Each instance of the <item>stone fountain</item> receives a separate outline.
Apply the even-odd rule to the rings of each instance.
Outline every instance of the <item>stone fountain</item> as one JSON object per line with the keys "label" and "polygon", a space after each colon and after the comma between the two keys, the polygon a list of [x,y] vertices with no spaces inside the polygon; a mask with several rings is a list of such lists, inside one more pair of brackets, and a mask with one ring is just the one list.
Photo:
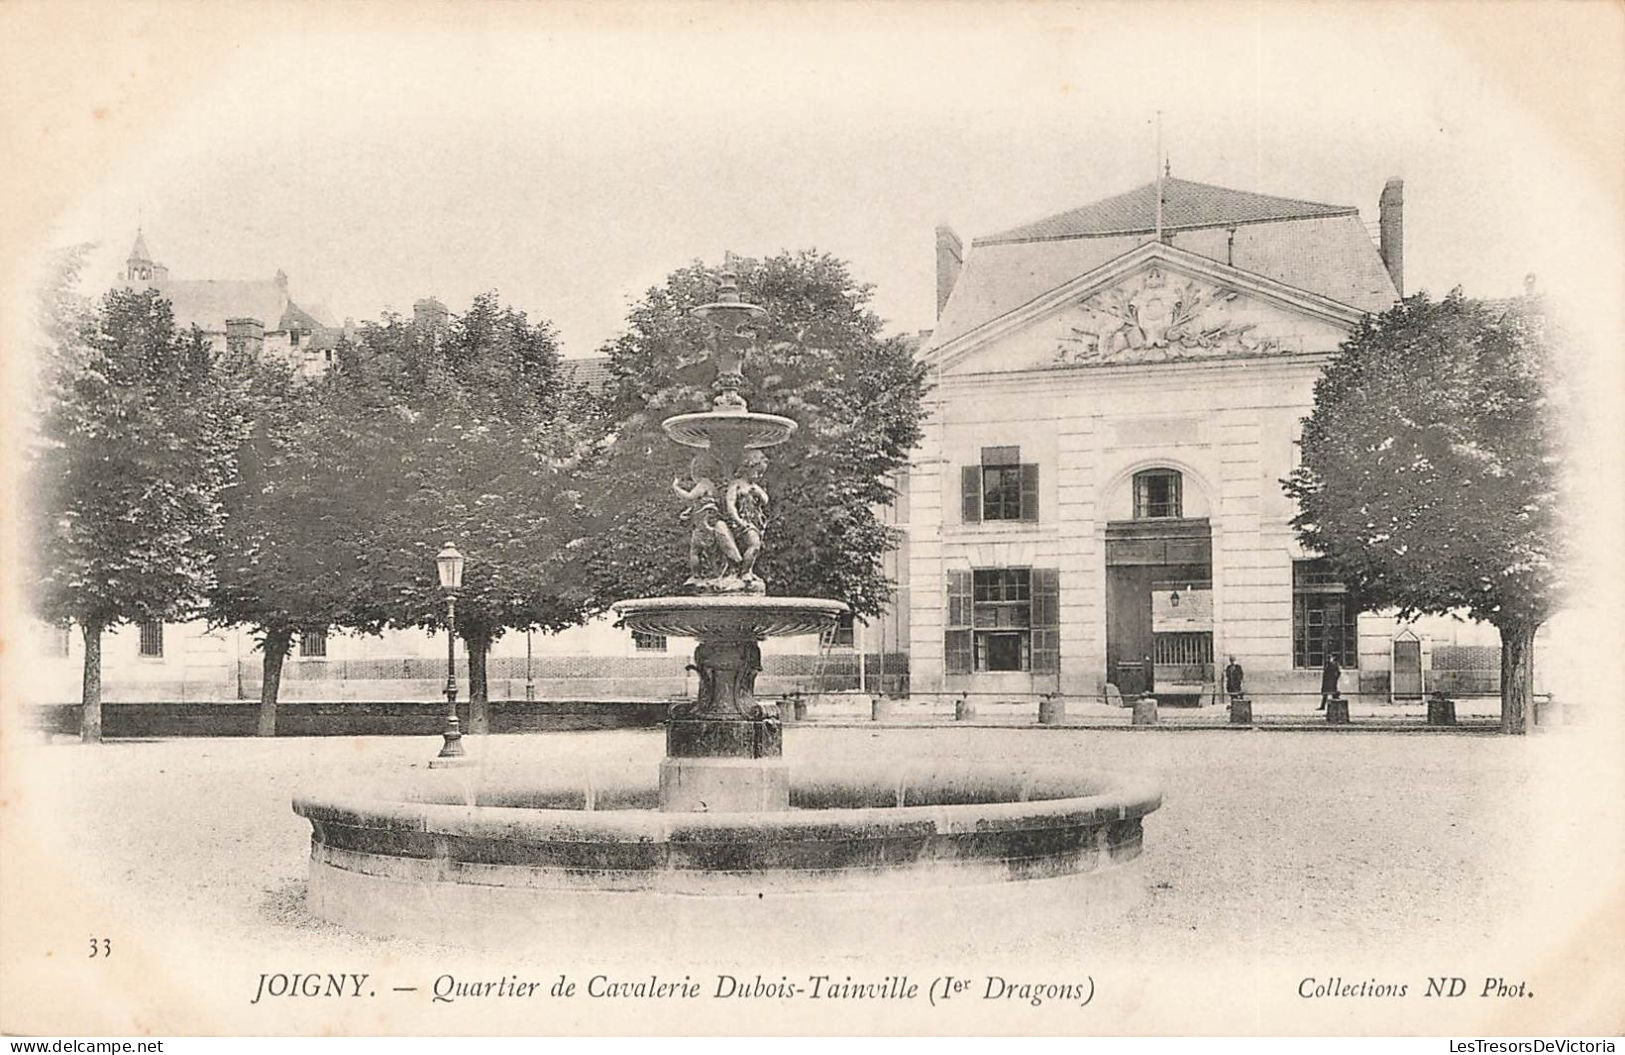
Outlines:
{"label": "stone fountain", "polygon": [[716,300],[693,311],[710,326],[710,345],[718,369],[712,410],[674,416],[663,421],[664,432],[676,443],[702,451],[690,463],[690,482],[673,481],[672,490],[688,504],[681,518],[690,525],[688,595],[630,600],[614,606],[623,623],[637,631],[697,639],[693,662],[699,683],[696,699],[673,706],[666,725],[666,757],[660,768],[660,809],[668,811],[731,812],[789,809],[789,773],[783,759],[779,718],[755,700],[754,683],[761,666],[760,642],[768,637],[818,633],[831,626],[847,606],[837,601],[800,597],[770,598],[755,568],[763,546],[769,497],[760,483],[767,463],[763,451],[786,441],[798,427],[792,419],[750,411],[741,394],[743,362],[764,309],[741,301],[734,273],[724,271]]}
{"label": "stone fountain", "polygon": [[[873,891],[906,892],[908,906],[935,906],[932,921],[962,931],[969,923],[955,890],[982,886],[981,903],[993,905],[986,890],[1014,881],[1062,881],[1101,872],[1134,886],[1118,866],[1140,855],[1143,817],[1161,806],[1160,789],[1143,781],[1073,768],[969,765],[931,761],[786,765],[778,710],[754,698],[764,639],[820,632],[848,609],[837,600],[770,596],[756,569],[766,535],[765,451],[787,440],[798,426],[788,418],[750,411],[742,395],[744,363],[763,309],[741,301],[734,276],[725,272],[715,301],[694,310],[708,325],[717,375],[711,409],[667,418],[662,427],[673,441],[696,450],[686,478],[672,483],[688,532],[689,577],[681,594],[624,601],[613,607],[632,630],[696,639],[697,696],[670,708],[657,784],[640,771],[572,771],[482,760],[477,768],[413,772],[298,796],[293,807],[312,827],[308,904],[314,915],[361,930],[451,941],[507,943],[523,932],[594,940],[607,927],[635,933],[774,931],[776,898],[794,898],[804,924],[815,917],[826,938],[844,926],[863,939]],[[985,912],[983,921],[1005,938],[1018,918],[1041,928],[1045,921],[1014,902],[1008,912]]]}

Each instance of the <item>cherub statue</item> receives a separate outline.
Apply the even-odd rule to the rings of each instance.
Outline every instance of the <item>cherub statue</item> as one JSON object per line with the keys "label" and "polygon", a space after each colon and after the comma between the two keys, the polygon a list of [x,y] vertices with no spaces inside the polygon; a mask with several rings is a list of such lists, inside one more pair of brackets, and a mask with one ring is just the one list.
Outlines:
{"label": "cherub statue", "polygon": [[751,450],[742,459],[734,480],[729,485],[725,495],[724,507],[735,538],[739,540],[739,576],[750,584],[760,584],[760,579],[754,573],[754,565],[760,552],[768,502],[768,496],[758,482],[766,468],[766,457],[758,450]]}
{"label": "cherub statue", "polygon": [[685,489],[680,478],[673,480],[673,492],[690,504],[679,519],[692,522],[689,558],[692,583],[728,575],[740,563],[740,554],[731,529],[720,513],[716,485],[713,478],[720,467],[712,457],[702,454],[695,457],[690,464],[691,487]]}

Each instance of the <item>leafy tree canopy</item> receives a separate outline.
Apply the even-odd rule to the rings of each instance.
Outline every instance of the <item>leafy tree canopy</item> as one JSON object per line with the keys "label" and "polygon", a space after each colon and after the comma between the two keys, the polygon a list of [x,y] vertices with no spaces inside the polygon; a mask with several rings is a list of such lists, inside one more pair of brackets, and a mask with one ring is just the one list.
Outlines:
{"label": "leafy tree canopy", "polygon": [[363,591],[378,600],[380,619],[396,626],[443,626],[445,607],[434,566],[435,553],[450,539],[468,558],[457,613],[458,632],[481,648],[508,630],[559,630],[581,620],[581,590],[568,573],[581,502],[570,472],[572,453],[583,438],[578,402],[566,388],[553,330],[487,293],[442,326],[426,327],[394,316],[362,327],[356,346],[344,348],[322,394],[332,432],[323,442],[337,461],[361,520]]}
{"label": "leafy tree canopy", "polygon": [[[155,290],[118,289],[108,292],[94,309],[56,318],[47,328],[46,402],[28,467],[33,551],[38,565],[32,578],[34,607],[47,621],[75,621],[97,628],[148,618],[175,618],[193,612],[210,585],[225,520],[225,495],[235,483],[235,452],[246,422],[231,385],[223,385],[215,354],[201,332],[177,333],[169,303]],[[50,312],[69,309],[72,300],[58,289]]]}
{"label": "leafy tree canopy", "polygon": [[1283,485],[1301,508],[1293,523],[1304,545],[1328,556],[1367,606],[1400,608],[1402,615],[1461,611],[1498,626],[1539,626],[1555,607],[1561,591],[1561,454],[1558,429],[1564,415],[1554,375],[1558,334],[1534,297],[1500,305],[1468,300],[1457,290],[1438,303],[1420,293],[1365,321],[1343,346],[1315,387],[1315,409],[1304,427],[1301,465]]}
{"label": "leafy tree canopy", "polygon": [[[741,297],[769,311],[756,328],[759,346],[746,358],[744,394],[752,410],[796,419],[800,427],[787,443],[767,450],[769,507],[763,554],[757,568],[771,594],[825,596],[845,601],[861,614],[877,615],[893,589],[882,573],[881,556],[897,544],[897,535],[875,513],[895,499],[891,476],[905,467],[919,436],[926,376],[904,339],[879,337],[882,323],[869,307],[871,288],[855,281],[844,261],[805,250],[738,266]],[[672,443],[659,427],[664,417],[710,409],[715,366],[707,359],[706,327],[690,310],[715,298],[721,270],[697,262],[674,271],[663,286],[650,289],[630,310],[625,332],[608,345],[613,380],[603,402],[611,434],[594,465],[594,529],[588,557],[595,609],[631,597],[674,593],[688,576],[686,532],[677,519],[682,505],[671,493],[672,479],[686,476],[694,450]]]}

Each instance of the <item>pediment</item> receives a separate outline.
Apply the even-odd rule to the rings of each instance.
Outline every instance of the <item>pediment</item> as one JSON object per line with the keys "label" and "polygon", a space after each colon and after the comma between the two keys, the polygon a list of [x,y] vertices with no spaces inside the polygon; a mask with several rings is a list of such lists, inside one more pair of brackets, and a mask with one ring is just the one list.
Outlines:
{"label": "pediment", "polygon": [[1248,274],[1166,246],[1147,245],[997,321],[935,350],[945,373],[983,373],[1147,364],[1191,360],[1262,357],[1332,351],[1346,337],[1361,313],[1341,305]]}

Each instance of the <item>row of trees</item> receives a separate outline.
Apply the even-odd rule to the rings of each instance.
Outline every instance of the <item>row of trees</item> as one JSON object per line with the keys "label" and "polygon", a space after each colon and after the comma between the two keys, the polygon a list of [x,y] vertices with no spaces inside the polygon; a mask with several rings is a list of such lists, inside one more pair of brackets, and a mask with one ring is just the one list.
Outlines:
{"label": "row of trees", "polygon": [[[668,489],[691,453],[665,439],[661,419],[707,405],[712,369],[703,362],[704,330],[688,311],[713,296],[718,275],[698,264],[678,269],[631,308],[625,332],[608,345],[612,380],[601,397],[570,385],[551,328],[485,294],[443,326],[424,327],[393,315],[363,326],[323,377],[311,381],[249,348],[214,349],[202,333],[177,331],[168,305],[155,290],[112,290],[94,305],[75,296],[76,256],[44,295],[40,376],[44,408],[30,452],[34,605],[44,619],[78,624],[85,638],[84,736],[99,737],[101,635],[122,622],[193,617],[252,629],[263,650],[262,731],[273,732],[281,665],[300,631],[441,627],[443,609],[431,559],[446,538],[470,553],[457,626],[468,648],[474,730],[485,723],[487,654],[504,632],[566,628],[624,598],[668,591],[687,574]],[[1571,416],[1557,368],[1564,343],[1535,297],[1491,305],[1454,293],[1438,303],[1419,293],[1361,324],[1319,379],[1297,470],[1282,484],[1301,509],[1294,523],[1305,546],[1328,557],[1367,607],[1415,613],[1467,612],[1503,634],[1503,727],[1522,732],[1532,691],[1533,634],[1561,601],[1563,423]],[[881,339],[868,292],[838,259],[801,252],[748,267],[742,292],[770,311],[750,373],[752,407],[797,418],[801,430],[773,455],[772,543],[759,567],[778,592],[833,596],[872,616],[890,595],[879,559],[897,540],[874,511],[892,500],[888,482],[919,438],[925,375],[901,339]]]}
{"label": "row of trees", "polygon": [[[67,262],[43,301],[40,414],[28,461],[34,608],[47,621],[78,624],[85,639],[83,736],[100,736],[100,642],[105,631],[122,623],[192,618],[251,629],[263,652],[261,732],[273,733],[282,664],[300,632],[443,627],[444,608],[432,556],[448,538],[470,555],[458,606],[457,630],[468,650],[472,730],[486,722],[488,654],[503,633],[567,628],[627,597],[669,590],[684,577],[681,532],[666,494],[683,455],[659,432],[659,419],[706,403],[711,369],[699,363],[704,337],[687,310],[712,298],[718,276],[699,264],[679,269],[632,308],[626,332],[609,346],[613,381],[601,398],[570,383],[551,327],[485,293],[441,326],[387,315],[341,344],[327,374],[312,380],[250,347],[214,348],[202,332],[177,330],[169,305],[155,290],[115,289],[93,304],[76,297],[77,256]],[[760,360],[750,371],[752,405],[800,419],[798,438],[774,453],[776,482],[764,571],[776,590],[839,597],[861,614],[876,615],[891,592],[879,559],[897,541],[875,512],[892,498],[887,481],[918,439],[926,379],[902,340],[882,339],[866,288],[836,259],[809,251],[762,261],[742,276],[743,294],[771,311]]]}

